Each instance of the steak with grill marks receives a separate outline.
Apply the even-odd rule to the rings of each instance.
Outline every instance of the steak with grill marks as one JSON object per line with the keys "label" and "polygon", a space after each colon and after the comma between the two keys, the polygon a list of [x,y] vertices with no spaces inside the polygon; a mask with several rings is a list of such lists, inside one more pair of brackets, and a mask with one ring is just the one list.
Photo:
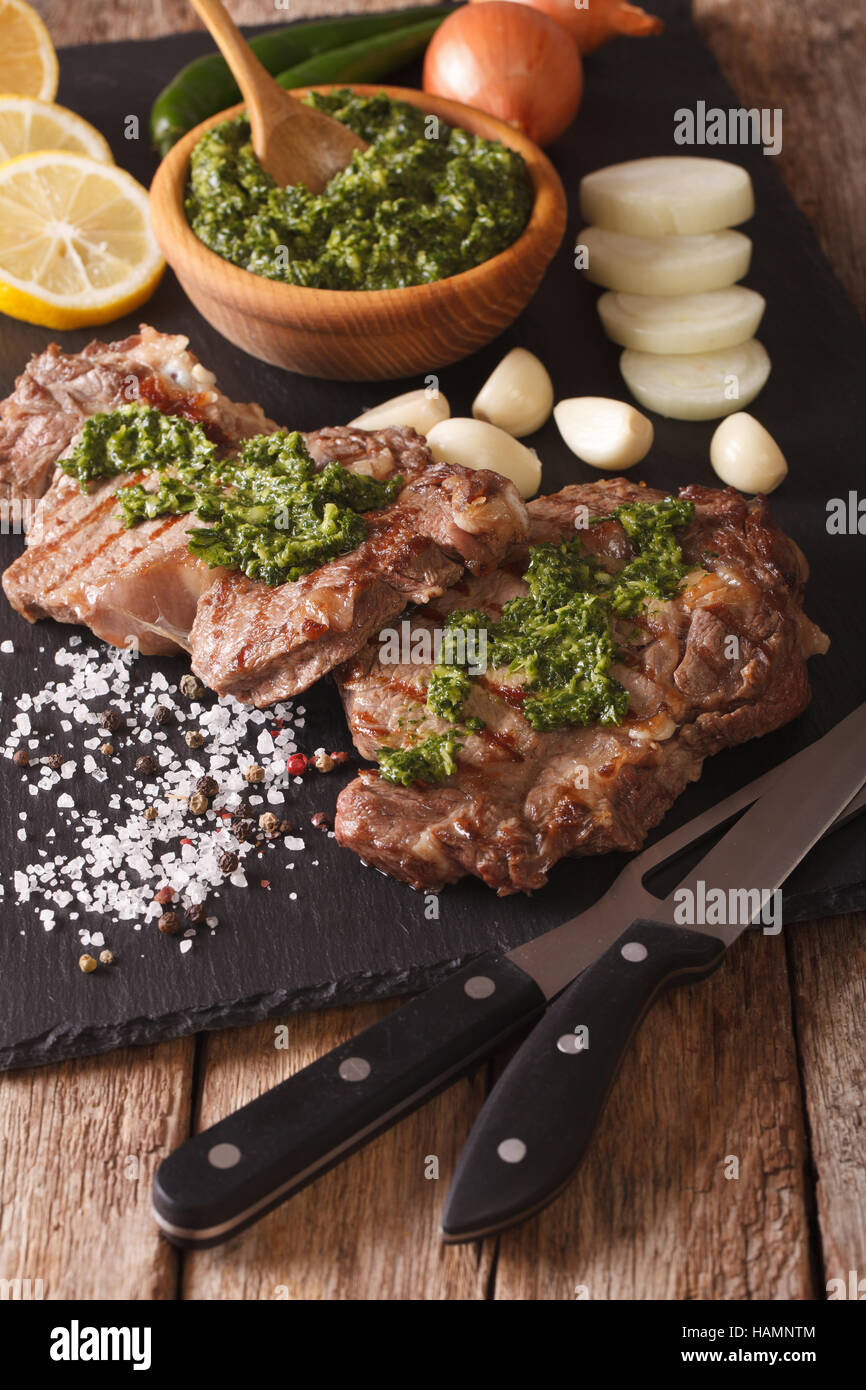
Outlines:
{"label": "steak with grill marks", "polygon": [[69,354],[54,343],[30,361],[9,397],[0,404],[0,499],[41,498],[52,481],[56,460],[64,453],[88,417],[135,401],[199,421],[214,442],[225,443],[278,429],[258,405],[233,403],[216,388],[214,375],[188,350],[188,339],[181,335],[165,335],[144,324],[137,335],[110,344],[94,341],[78,353]]}
{"label": "steak with grill marks", "polygon": [[[484,720],[484,730],[464,735],[455,773],[440,785],[395,786],[373,770],[364,771],[340,793],[335,826],[337,839],[369,864],[419,889],[436,890],[471,873],[503,895],[540,888],[562,856],[636,850],[689,782],[698,779],[704,757],[777,728],[803,711],[810,698],[805,660],[827,648],[827,640],[801,611],[807,568],[799,548],[772,523],[764,500],[696,486],[679,492],[695,504],[694,520],[680,534],[684,559],[693,567],[676,598],[650,607],[615,631],[621,654],[611,673],[630,691],[630,708],[623,723],[535,732],[521,714],[524,691],[508,671],[490,669],[474,683],[464,712]],[[425,711],[429,665],[383,665],[374,642],[336,672],[355,744],[371,760],[381,746],[405,746],[449,726]],[[660,500],[664,493],[618,480],[571,487],[529,503],[531,544],[574,537],[579,509],[605,516],[621,503]],[[523,592],[528,549],[516,545],[498,572],[464,581],[412,617],[412,629],[436,629],[454,608],[478,608],[495,621],[507,599]],[[585,545],[609,571],[620,568],[631,556],[630,542],[617,521],[604,521],[579,532]]]}
{"label": "steak with grill marks", "polygon": [[[161,517],[126,530],[117,517],[117,491],[152,477],[144,472],[106,479],[83,495],[74,479],[59,472],[36,507],[26,550],[2,576],[9,603],[31,622],[46,617],[89,626],[96,635],[120,647],[134,641],[145,654],[167,654],[183,648],[191,653],[194,669],[218,692],[263,705],[299,692],[338,662],[355,653],[377,626],[412,602],[424,602],[456,582],[466,566],[473,574],[496,564],[510,544],[527,532],[526,510],[512,486],[497,475],[434,463],[424,440],[411,429],[366,430],[333,426],[303,436],[317,465],[331,461],[382,480],[399,473],[407,483],[394,504],[366,515],[368,537],[357,551],[322,566],[295,583],[270,587],[235,572],[210,568],[188,552],[188,531],[202,523],[190,515]],[[27,447],[39,447],[39,486],[74,440],[86,416],[124,403],[124,382],[138,382],[137,395],[168,412],[199,420],[226,453],[249,435],[277,431],[257,406],[239,406],[222,396],[186,349],[186,341],[143,328],[139,336],[114,345],[94,344],[73,358],[52,347],[32,362],[0,412],[0,474],[10,495],[33,495],[38,472],[24,468]]]}

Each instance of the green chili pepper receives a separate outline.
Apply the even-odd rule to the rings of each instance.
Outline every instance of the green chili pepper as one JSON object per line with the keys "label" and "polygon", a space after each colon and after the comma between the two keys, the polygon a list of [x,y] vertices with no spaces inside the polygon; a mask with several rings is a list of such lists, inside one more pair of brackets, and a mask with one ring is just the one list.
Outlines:
{"label": "green chili pepper", "polygon": [[329,83],[359,82],[375,82],[419,56],[442,21],[441,16],[385,34],[365,39],[318,54],[277,75],[277,81],[287,89]]}
{"label": "green chili pepper", "polygon": [[[296,24],[251,39],[250,46],[270,73],[277,75],[337,48],[353,47],[365,40],[381,39],[386,49],[388,36],[428,21],[435,27],[454,8],[448,4],[382,15],[355,16]],[[157,97],[151,110],[150,131],[154,145],[163,156],[180,137],[204,119],[238,102],[240,93],[222,56],[213,52],[186,65]],[[301,79],[295,85],[308,81],[343,80],[340,75],[329,77]],[[398,46],[394,67],[409,60]],[[371,76],[371,81],[385,75],[389,68]]]}

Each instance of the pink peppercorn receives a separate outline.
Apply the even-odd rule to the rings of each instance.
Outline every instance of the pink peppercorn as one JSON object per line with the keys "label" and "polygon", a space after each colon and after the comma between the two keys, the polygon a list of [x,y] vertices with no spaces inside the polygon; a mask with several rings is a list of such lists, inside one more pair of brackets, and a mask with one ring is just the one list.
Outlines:
{"label": "pink peppercorn", "polygon": [[308,760],[306,756],[302,754],[294,754],[287,758],[287,770],[290,775],[302,775],[306,772],[308,764]]}

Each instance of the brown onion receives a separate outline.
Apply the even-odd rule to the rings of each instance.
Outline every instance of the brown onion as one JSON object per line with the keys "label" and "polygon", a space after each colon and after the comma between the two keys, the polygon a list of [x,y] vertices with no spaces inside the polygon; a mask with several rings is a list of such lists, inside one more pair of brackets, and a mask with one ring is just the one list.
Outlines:
{"label": "brown onion", "polygon": [[582,67],[577,45],[564,37],[561,25],[537,10],[505,0],[486,0],[485,4],[467,5],[449,15],[431,40],[425,57],[423,87],[428,92],[463,102],[504,120],[543,146],[564,132],[578,110],[583,88]]}
{"label": "brown onion", "polygon": [[573,0],[518,0],[554,19],[569,31],[576,40],[581,53],[585,54],[593,51],[609,40],[620,35],[643,36],[661,33],[664,27],[661,19],[624,0],[589,0],[583,8],[578,8]]}

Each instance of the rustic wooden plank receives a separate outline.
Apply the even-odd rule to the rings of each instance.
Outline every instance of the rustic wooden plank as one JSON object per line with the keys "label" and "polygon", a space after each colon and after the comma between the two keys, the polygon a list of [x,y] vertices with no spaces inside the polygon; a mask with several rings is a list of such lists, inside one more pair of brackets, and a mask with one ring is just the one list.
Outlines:
{"label": "rustic wooden plank", "polygon": [[656,1005],[627,1056],[591,1150],[574,1183],[542,1216],[501,1237],[495,1284],[496,1299],[804,1299],[812,1297],[804,1181],[807,1152],[791,1023],[784,942],[754,933],[733,948],[729,959],[710,981],[674,991]]}
{"label": "rustic wooden plank", "polygon": [[866,319],[866,258],[862,253],[862,230],[866,216],[866,180],[862,176],[862,142],[866,119],[866,83],[862,80],[866,47],[866,8],[839,0],[733,0],[694,0],[694,17],[735,91],[747,106],[783,110],[783,147],[777,159],[779,172],[816,231],[824,251],[862,316]]}
{"label": "rustic wooden plank", "polygon": [[[424,1300],[484,1299],[490,1273],[491,1250],[480,1259],[477,1247],[443,1248],[438,1233],[438,1217],[456,1157],[483,1096],[483,1070],[457,1084],[222,1248],[184,1255],[182,1296],[189,1299]],[[208,1036],[205,1043],[202,1093],[196,1128],[207,1126],[378,1019],[394,1005],[389,1003],[288,1018],[288,1048],[276,1048],[278,1025],[268,1024]],[[439,1179],[424,1177],[431,1156],[438,1158]]]}
{"label": "rustic wooden plank", "polygon": [[795,1020],[814,1165],[817,1173],[816,1196],[825,1281],[842,1278],[847,1285],[850,1270],[858,1271],[858,1280],[866,1277],[866,1147],[864,1105],[866,1070],[863,1052],[863,1020],[866,1015],[866,919],[861,914],[834,918],[790,930],[789,949],[793,968]]}
{"label": "rustic wooden plank", "polygon": [[190,1130],[193,1039],[185,1039],[44,1068],[5,1074],[0,1086],[0,1278],[41,1280],[44,1298],[105,1299],[170,1299],[176,1295],[178,1256],[158,1235],[148,1207],[154,1167]]}
{"label": "rustic wooden plank", "polygon": [[[65,0],[30,0],[47,24],[56,45],[154,37],[165,34],[204,28],[187,0],[89,0],[86,5],[72,6]],[[270,0],[223,0],[236,23],[243,25],[288,23],[294,20],[334,13],[350,13],[392,9],[426,3],[428,0],[288,0]]]}

